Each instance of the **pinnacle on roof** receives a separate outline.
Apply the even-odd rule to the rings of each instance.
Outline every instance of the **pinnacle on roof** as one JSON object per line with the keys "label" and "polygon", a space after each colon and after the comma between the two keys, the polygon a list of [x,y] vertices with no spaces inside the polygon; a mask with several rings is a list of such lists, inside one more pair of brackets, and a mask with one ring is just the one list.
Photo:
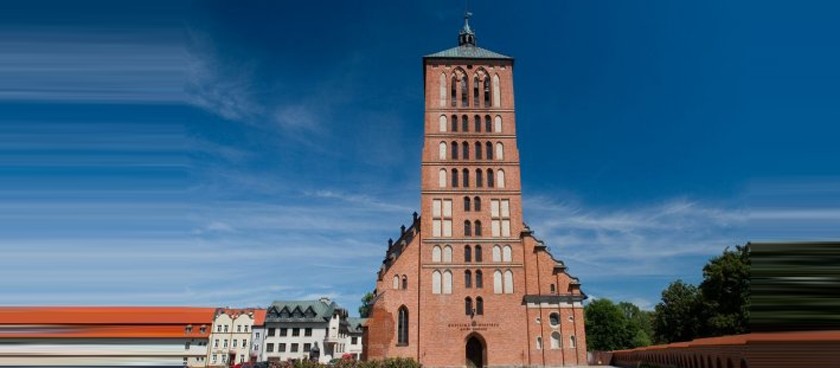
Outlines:
{"label": "pinnacle on roof", "polygon": [[424,58],[442,58],[446,59],[455,58],[478,59],[512,59],[511,57],[504,55],[476,46],[476,39],[475,32],[470,28],[469,21],[473,13],[466,12],[464,16],[464,24],[459,33],[458,46],[435,53],[424,56]]}
{"label": "pinnacle on roof", "polygon": [[469,25],[469,19],[473,14],[467,11],[464,16],[464,25],[459,34],[459,46],[469,46],[476,47],[476,40],[475,33],[471,29]]}

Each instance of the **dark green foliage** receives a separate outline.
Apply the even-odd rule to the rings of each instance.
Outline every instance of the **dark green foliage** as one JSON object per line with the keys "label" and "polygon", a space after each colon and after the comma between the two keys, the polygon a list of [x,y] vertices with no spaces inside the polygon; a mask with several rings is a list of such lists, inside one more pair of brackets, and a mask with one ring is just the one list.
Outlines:
{"label": "dark green foliage", "polygon": [[747,247],[737,246],[734,251],[727,249],[721,255],[710,260],[703,268],[704,279],[699,287],[705,312],[707,310],[706,323],[702,332],[704,336],[717,336],[747,333],[748,329],[750,297],[750,266],[749,251]]}
{"label": "dark green foliage", "polygon": [[673,282],[662,293],[662,300],[655,308],[653,326],[657,344],[691,340],[696,338],[748,333],[750,297],[750,260],[748,247],[736,246],[735,250],[726,249],[721,255],[710,259],[703,269],[703,280],[698,288],[679,280]]}
{"label": "dark green foliage", "polygon": [[371,303],[374,297],[373,293],[369,292],[365,294],[361,300],[362,304],[359,307],[358,311],[361,318],[368,318],[371,310]]}
{"label": "dark green foliage", "polygon": [[607,351],[651,345],[651,337],[647,331],[651,330],[648,312],[641,311],[638,307],[631,303],[623,302],[617,305],[607,299],[599,299],[585,305],[585,323],[588,349],[598,351]]}
{"label": "dark green foliage", "polygon": [[410,358],[389,358],[382,360],[378,360],[363,362],[350,359],[341,359],[330,365],[326,365],[305,360],[292,362],[274,362],[269,365],[272,368],[356,368],[422,368],[422,365]]}
{"label": "dark green foliage", "polygon": [[696,287],[685,283],[681,280],[677,280],[669,285],[662,293],[662,300],[655,308],[653,326],[657,342],[667,343],[679,341],[687,341],[697,337],[700,327],[700,319],[698,315],[701,311],[700,295]]}

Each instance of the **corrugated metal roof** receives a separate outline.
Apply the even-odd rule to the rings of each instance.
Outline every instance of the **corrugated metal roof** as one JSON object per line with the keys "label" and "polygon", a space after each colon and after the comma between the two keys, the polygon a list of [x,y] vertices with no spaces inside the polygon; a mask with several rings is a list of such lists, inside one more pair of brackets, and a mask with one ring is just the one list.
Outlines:
{"label": "corrugated metal roof", "polygon": [[480,47],[469,45],[455,47],[435,53],[424,56],[424,58],[457,58],[480,59],[512,59],[511,57],[488,50]]}

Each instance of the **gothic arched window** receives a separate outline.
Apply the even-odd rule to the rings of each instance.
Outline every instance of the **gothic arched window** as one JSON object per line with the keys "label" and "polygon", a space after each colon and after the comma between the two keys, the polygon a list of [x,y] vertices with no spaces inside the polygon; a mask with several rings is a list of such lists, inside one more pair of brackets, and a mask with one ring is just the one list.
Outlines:
{"label": "gothic arched window", "polygon": [[479,91],[479,78],[477,74],[476,74],[473,79],[473,104],[476,108],[480,106]]}
{"label": "gothic arched window", "polygon": [[408,309],[404,305],[399,308],[398,313],[398,345],[407,345],[409,340],[408,339]]}
{"label": "gothic arched window", "polygon": [[466,297],[465,300],[465,314],[470,316],[473,315],[473,309],[472,300],[470,297]]}
{"label": "gothic arched window", "polygon": [[493,146],[491,142],[487,142],[485,143],[486,151],[486,159],[491,160],[493,159]]}
{"label": "gothic arched window", "polygon": [[439,131],[442,132],[446,132],[447,130],[448,121],[446,116],[445,115],[441,115],[439,118]]}
{"label": "gothic arched window", "polygon": [[476,220],[474,224],[474,232],[475,236],[482,236],[482,226],[481,221]]}
{"label": "gothic arched window", "polygon": [[[497,115],[495,118],[495,130],[493,130],[497,133],[501,133],[502,131],[502,117]],[[488,121],[488,129],[489,127],[489,116],[486,118],[488,118],[487,123]]]}
{"label": "gothic arched window", "polygon": [[476,169],[476,187],[483,187],[483,170],[481,169]]}
{"label": "gothic arched window", "polygon": [[445,188],[447,183],[447,179],[446,176],[447,172],[446,169],[440,169],[439,172],[439,187],[441,188]]}
{"label": "gothic arched window", "polygon": [[447,152],[448,144],[445,142],[440,142],[439,147],[439,159],[441,160],[445,160],[447,157]]}
{"label": "gothic arched window", "polygon": [[458,116],[456,115],[452,115],[451,120],[452,120],[451,125],[451,131],[453,132],[457,132],[458,130]]}
{"label": "gothic arched window", "polygon": [[475,287],[478,288],[483,288],[483,274],[481,270],[476,270],[475,273]]}
{"label": "gothic arched window", "polygon": [[495,156],[496,160],[504,160],[504,148],[502,143],[501,142],[497,142],[495,146]]}
{"label": "gothic arched window", "polygon": [[459,174],[457,169],[452,169],[451,176],[451,185],[453,188],[457,188],[459,186],[458,183],[458,178]]}
{"label": "gothic arched window", "polygon": [[[485,131],[489,133],[492,132],[493,132],[491,122],[491,117],[488,115],[486,115],[485,118]],[[500,131],[496,131],[497,133]]]}
{"label": "gothic arched window", "polygon": [[472,261],[472,248],[468,245],[466,245],[464,251],[464,259],[465,263],[468,263]]}
{"label": "gothic arched window", "polygon": [[469,130],[469,120],[467,115],[464,115],[461,117],[462,121],[462,131],[464,132],[468,132]]}
{"label": "gothic arched window", "polygon": [[469,179],[469,170],[467,169],[463,169],[462,172],[462,186],[466,188],[470,186]]}
{"label": "gothic arched window", "polygon": [[466,142],[462,142],[462,157],[464,160],[468,160],[469,158],[469,144]]}
{"label": "gothic arched window", "polygon": [[[482,262],[482,248],[480,245],[476,245],[474,249],[475,262],[479,263]],[[479,272],[481,271],[477,271],[477,274],[481,273]]]}
{"label": "gothic arched window", "polygon": [[462,75],[459,82],[460,86],[461,100],[461,106],[464,107],[468,107],[469,105],[468,81],[468,79],[466,75]]}
{"label": "gothic arched window", "polygon": [[482,145],[480,142],[476,142],[475,145],[475,159],[477,160],[481,160],[483,155],[482,154]]}
{"label": "gothic arched window", "polygon": [[481,211],[481,201],[480,197],[475,196],[473,200],[474,210],[475,211]]}
{"label": "gothic arched window", "polygon": [[496,186],[500,188],[504,188],[505,186],[505,173],[502,169],[498,169],[496,175],[497,175]]}
{"label": "gothic arched window", "polygon": [[490,107],[490,98],[491,94],[490,87],[490,81],[489,77],[485,77],[483,82],[484,96],[484,107]]}
{"label": "gothic arched window", "polygon": [[463,200],[464,204],[464,210],[465,212],[469,212],[471,209],[471,201],[470,197],[466,196],[465,196]]}
{"label": "gothic arched window", "polygon": [[476,303],[475,311],[476,315],[483,315],[484,310],[483,299],[484,298],[478,297],[476,299],[475,305]]}
{"label": "gothic arched window", "polygon": [[[494,173],[492,169],[488,169],[487,172],[487,185],[489,188],[493,188],[495,186],[494,181]],[[455,180],[455,183],[457,184],[457,180]],[[457,187],[457,185],[454,185],[453,186]]]}
{"label": "gothic arched window", "polygon": [[451,145],[451,159],[453,160],[457,160],[459,155],[459,146],[457,142],[452,142]]}
{"label": "gothic arched window", "polygon": [[451,96],[450,103],[451,107],[457,107],[457,80],[456,73],[452,73],[451,81],[450,86],[450,92]]}
{"label": "gothic arched window", "polygon": [[498,74],[493,75],[493,88],[492,86],[493,94],[493,106],[496,107],[500,107],[501,105],[500,86],[500,80]]}
{"label": "gothic arched window", "polygon": [[472,228],[471,223],[469,220],[465,220],[464,223],[464,236],[472,236]]}
{"label": "gothic arched window", "polygon": [[472,273],[470,270],[466,270],[464,274],[465,276],[464,282],[465,284],[465,288],[471,288],[472,286]]}
{"label": "gothic arched window", "polygon": [[402,289],[406,289],[408,288],[408,284],[407,277],[408,276],[404,275],[402,277]]}
{"label": "gothic arched window", "polygon": [[474,118],[474,128],[475,132],[481,132],[481,118],[479,115],[475,115]]}

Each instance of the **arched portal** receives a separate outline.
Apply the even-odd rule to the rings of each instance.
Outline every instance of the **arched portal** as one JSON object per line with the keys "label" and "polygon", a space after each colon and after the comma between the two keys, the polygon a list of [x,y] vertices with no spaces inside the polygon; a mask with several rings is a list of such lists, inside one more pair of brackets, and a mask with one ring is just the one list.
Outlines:
{"label": "arched portal", "polygon": [[483,338],[477,334],[473,334],[467,337],[465,350],[466,364],[467,368],[481,368],[487,366],[486,357],[486,347]]}

